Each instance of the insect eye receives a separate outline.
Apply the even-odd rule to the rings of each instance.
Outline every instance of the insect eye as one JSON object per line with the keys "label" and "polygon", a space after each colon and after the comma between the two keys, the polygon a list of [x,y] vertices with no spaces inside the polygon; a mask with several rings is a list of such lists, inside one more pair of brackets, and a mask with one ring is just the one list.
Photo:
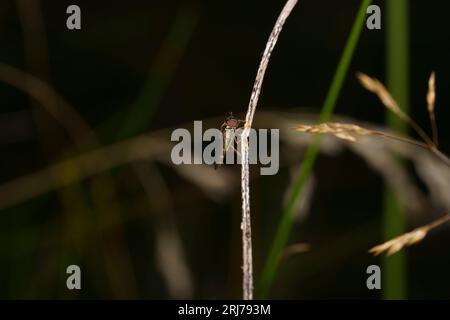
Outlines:
{"label": "insect eye", "polygon": [[237,121],[233,118],[231,119],[227,119],[227,125],[231,127],[234,127],[238,125]]}

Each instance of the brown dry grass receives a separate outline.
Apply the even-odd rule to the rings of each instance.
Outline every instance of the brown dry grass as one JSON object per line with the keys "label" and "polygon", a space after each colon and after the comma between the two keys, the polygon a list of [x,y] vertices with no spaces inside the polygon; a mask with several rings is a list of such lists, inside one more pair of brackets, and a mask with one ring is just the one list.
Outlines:
{"label": "brown dry grass", "polygon": [[405,113],[402,110],[391,94],[381,82],[375,78],[372,78],[367,75],[363,73],[357,73],[357,77],[363,87],[375,94],[378,97],[385,107],[396,115],[411,126],[423,140],[427,144],[431,147],[435,147],[435,144],[420,126],[412,119]]}
{"label": "brown dry grass", "polygon": [[428,145],[416,140],[410,139],[406,137],[398,136],[383,131],[367,129],[357,125],[349,123],[344,123],[329,122],[315,125],[305,125],[305,124],[294,127],[291,128],[296,131],[309,133],[312,134],[330,134],[340,139],[349,141],[354,142],[358,141],[357,135],[367,136],[378,136],[411,144],[424,148],[429,149]]}
{"label": "brown dry grass", "polygon": [[[357,73],[357,77],[362,86],[377,96],[385,107],[411,126],[421,138],[423,142],[408,138],[395,135],[380,131],[363,128],[357,125],[345,123],[334,123],[332,122],[313,125],[301,125],[291,128],[294,130],[314,134],[330,134],[340,139],[354,142],[358,142],[357,135],[370,136],[379,136],[384,138],[396,140],[416,145],[429,150],[447,165],[450,166],[450,159],[438,150],[438,133],[435,118],[435,108],[436,94],[435,73],[432,72],[428,81],[428,90],[426,98],[428,112],[433,133],[433,138],[431,139],[420,126],[401,109],[396,101],[391,94],[380,81],[365,74],[361,73]],[[413,230],[374,247],[368,251],[374,254],[378,255],[386,251],[388,255],[395,253],[406,247],[422,241],[431,230],[449,221],[450,215],[445,216],[431,223]]]}
{"label": "brown dry grass", "polygon": [[422,241],[431,230],[441,225],[450,220],[450,215],[445,215],[445,216],[429,224],[415,229],[409,232],[397,237],[390,240],[382,244],[376,246],[370,249],[369,252],[375,254],[373,255],[378,255],[386,251],[388,256],[399,251],[403,248],[414,244]]}

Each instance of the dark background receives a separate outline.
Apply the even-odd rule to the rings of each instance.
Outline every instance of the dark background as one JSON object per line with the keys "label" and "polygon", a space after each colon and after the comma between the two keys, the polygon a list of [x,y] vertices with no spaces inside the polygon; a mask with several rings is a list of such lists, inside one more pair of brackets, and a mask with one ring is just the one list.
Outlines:
{"label": "dark background", "polygon": [[[226,116],[230,110],[241,115],[246,109],[257,67],[269,33],[285,1],[28,1],[43,14],[44,30],[32,26],[27,39],[17,2],[0,0],[0,62],[14,66],[49,82],[85,120],[105,145],[146,132],[172,127],[191,127],[192,121]],[[0,210],[0,298],[172,298],[155,259],[156,202],[149,201],[129,166],[122,166],[109,172],[117,189],[111,203],[117,213],[118,225],[108,227],[109,214],[95,213],[88,192],[91,179],[84,179],[80,186],[80,198],[65,197],[53,191]],[[315,167],[316,184],[308,219],[294,226],[290,242],[307,242],[312,246],[309,252],[293,256],[281,265],[271,294],[272,298],[380,298],[379,292],[370,292],[366,287],[366,266],[382,262],[366,252],[370,247],[381,242],[382,179],[358,157],[348,151],[336,157],[320,156]],[[318,113],[323,102],[360,3],[356,1],[325,1],[301,0],[286,23],[268,68],[258,109]],[[217,203],[165,165],[155,164],[169,191],[171,210],[192,280],[192,290],[187,298],[239,298],[241,294],[240,195],[238,182],[226,202]],[[25,93],[0,82],[0,182],[4,183],[36,171],[78,153],[64,130],[44,111],[34,112],[33,103]],[[428,76],[433,69],[437,72],[437,115],[442,151],[449,153],[449,70],[450,6],[446,0],[421,1],[410,1],[411,114],[424,128],[429,129],[425,103]],[[361,71],[385,81],[385,29],[370,31],[365,29],[361,37],[334,113],[380,124],[385,123],[385,111],[377,100],[357,83],[354,74]],[[408,298],[450,298],[449,256],[446,247],[450,240],[448,229],[443,228],[407,251]],[[277,176],[262,176],[252,187],[255,275],[258,279],[282,211],[282,197],[288,184],[288,168],[282,168]],[[70,264],[80,264],[83,274],[83,291],[73,293],[65,289],[65,267]],[[66,6],[78,4],[82,11],[82,31],[69,31],[66,27]],[[144,127],[133,127],[125,133],[121,129],[138,98],[145,94],[138,119]],[[73,242],[64,237],[70,232],[81,235]],[[85,230],[94,218],[97,229]],[[124,267],[124,252],[130,265]],[[383,11],[385,2],[376,1]],[[232,169],[234,175],[240,174],[237,167]]]}

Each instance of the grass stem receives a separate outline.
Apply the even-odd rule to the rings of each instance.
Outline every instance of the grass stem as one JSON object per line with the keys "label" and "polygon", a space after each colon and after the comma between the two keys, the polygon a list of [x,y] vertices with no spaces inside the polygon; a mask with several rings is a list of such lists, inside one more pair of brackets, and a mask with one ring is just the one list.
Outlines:
{"label": "grass stem", "polygon": [[[296,204],[300,198],[306,182],[310,175],[319,151],[321,136],[317,136],[313,142],[308,148],[298,176],[295,182],[286,207],[284,211],[268,256],[263,271],[258,290],[258,294],[260,298],[266,298],[276,274],[279,259],[282,255],[288,241],[293,222],[293,215]],[[371,4],[372,0],[363,0],[359,9],[339,63],[320,114],[320,122],[325,122],[330,119],[340,92],[360,35],[365,24],[366,13],[367,7]]]}

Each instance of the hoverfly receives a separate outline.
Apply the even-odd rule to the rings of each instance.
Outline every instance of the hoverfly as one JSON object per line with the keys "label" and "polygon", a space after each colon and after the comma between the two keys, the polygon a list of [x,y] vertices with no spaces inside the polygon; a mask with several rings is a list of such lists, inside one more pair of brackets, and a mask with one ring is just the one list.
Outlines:
{"label": "hoverfly", "polygon": [[[222,163],[228,150],[231,148],[237,153],[238,153],[234,146],[235,142],[237,143],[236,131],[241,125],[245,123],[245,120],[238,119],[234,116],[232,112],[230,112],[230,115],[226,118],[225,122],[221,125],[220,130],[222,131],[223,137],[222,159]],[[217,169],[219,164],[215,163],[213,168]]]}

